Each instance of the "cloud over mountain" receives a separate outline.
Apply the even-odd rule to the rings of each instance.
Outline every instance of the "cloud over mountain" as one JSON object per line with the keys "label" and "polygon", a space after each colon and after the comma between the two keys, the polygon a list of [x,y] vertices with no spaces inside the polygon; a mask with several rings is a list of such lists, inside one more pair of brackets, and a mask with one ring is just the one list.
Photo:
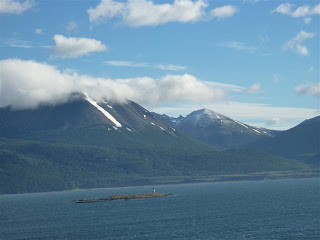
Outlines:
{"label": "cloud over mountain", "polygon": [[2,87],[0,97],[0,106],[4,106],[11,105],[16,108],[34,108],[42,104],[54,104],[60,102],[66,101],[70,93],[77,92],[86,92],[96,100],[105,99],[110,99],[118,101],[124,101],[128,99],[150,106],[162,103],[182,102],[185,101],[202,103],[205,102],[213,102],[223,98],[225,93],[221,88],[210,86],[204,82],[189,74],[177,75],[167,75],[158,79],[146,77],[122,79],[96,78],[86,75],[81,75],[71,70],[61,71],[54,66],[44,63],[36,62],[31,60],[27,61],[18,59],[7,59],[0,62],[1,66]]}

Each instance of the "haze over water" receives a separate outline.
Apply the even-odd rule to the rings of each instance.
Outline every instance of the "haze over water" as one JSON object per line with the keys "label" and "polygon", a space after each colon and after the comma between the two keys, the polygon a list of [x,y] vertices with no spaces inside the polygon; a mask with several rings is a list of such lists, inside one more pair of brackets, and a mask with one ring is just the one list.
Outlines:
{"label": "haze over water", "polygon": [[295,179],[289,180],[238,182],[206,184],[170,185],[157,187],[158,192],[175,194],[169,197],[149,199],[124,200],[87,204],[75,204],[70,201],[78,199],[97,198],[118,194],[146,193],[152,191],[152,186],[56,192],[9,195],[0,196],[0,239],[165,239],[283,239],[320,239],[320,188],[319,179]]}

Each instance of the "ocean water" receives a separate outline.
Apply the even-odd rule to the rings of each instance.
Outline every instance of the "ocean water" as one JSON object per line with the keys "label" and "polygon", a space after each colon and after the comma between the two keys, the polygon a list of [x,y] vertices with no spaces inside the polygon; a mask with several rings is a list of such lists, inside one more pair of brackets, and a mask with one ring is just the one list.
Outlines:
{"label": "ocean water", "polygon": [[43,193],[8,195],[0,195],[0,239],[74,239],[78,240],[85,239],[209,239],[219,240],[226,239],[234,240],[239,239],[265,239],[312,240],[320,239],[320,186],[319,179],[294,179],[285,180],[216,183],[156,186],[157,192],[170,193],[175,195],[163,198],[124,200],[86,204],[73,204],[71,200],[91,198],[99,198],[117,194],[130,194],[152,192],[152,186],[70,191]]}

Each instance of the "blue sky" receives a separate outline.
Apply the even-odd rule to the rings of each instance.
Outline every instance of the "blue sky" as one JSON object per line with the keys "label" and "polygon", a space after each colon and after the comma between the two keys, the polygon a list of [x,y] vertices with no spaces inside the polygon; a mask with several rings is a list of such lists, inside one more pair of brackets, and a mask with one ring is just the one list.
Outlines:
{"label": "blue sky", "polygon": [[81,89],[88,92],[96,98],[114,98],[121,101],[125,98],[129,98],[152,110],[174,116],[185,115],[194,110],[205,107],[235,119],[252,125],[274,129],[287,129],[308,118],[319,115],[320,106],[319,63],[319,1],[265,1],[261,0],[229,1],[179,0],[173,1],[121,0],[80,0],[62,1],[36,0],[32,1],[0,0],[1,28],[1,88],[0,105],[13,105],[19,108],[34,107],[44,102],[60,102],[69,92]]}

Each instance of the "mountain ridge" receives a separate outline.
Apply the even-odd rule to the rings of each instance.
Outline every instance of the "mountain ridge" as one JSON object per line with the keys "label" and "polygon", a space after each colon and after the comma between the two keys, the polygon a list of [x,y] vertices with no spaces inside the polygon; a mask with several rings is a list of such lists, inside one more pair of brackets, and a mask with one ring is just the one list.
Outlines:
{"label": "mountain ridge", "polygon": [[166,115],[154,114],[162,119],[172,126],[183,132],[184,132],[197,139],[213,146],[220,148],[231,148],[244,146],[249,143],[255,141],[260,138],[270,137],[278,133],[277,131],[259,128],[248,125],[232,119],[214,111],[205,108],[198,110],[192,112],[185,117],[180,116],[179,119],[170,117]]}
{"label": "mountain ridge", "polygon": [[258,140],[258,141],[248,145],[247,147],[258,149],[275,155],[287,158],[299,160],[312,165],[316,167],[320,167],[320,116],[316,116],[316,117],[306,120],[294,127],[285,131],[280,132],[279,134],[271,138]]}
{"label": "mountain ridge", "polygon": [[0,109],[0,193],[11,193],[62,190],[76,188],[103,187],[138,184],[149,184],[153,183],[141,179],[153,177],[158,178],[176,176],[204,176],[212,174],[247,173],[283,170],[292,170],[307,169],[309,165],[296,161],[274,156],[255,150],[244,149],[221,151],[216,151],[212,146],[193,138],[168,124],[141,106],[131,101],[120,103],[108,101],[97,101],[80,94],[80,98],[74,98],[68,102],[26,110],[14,110],[9,107]]}

